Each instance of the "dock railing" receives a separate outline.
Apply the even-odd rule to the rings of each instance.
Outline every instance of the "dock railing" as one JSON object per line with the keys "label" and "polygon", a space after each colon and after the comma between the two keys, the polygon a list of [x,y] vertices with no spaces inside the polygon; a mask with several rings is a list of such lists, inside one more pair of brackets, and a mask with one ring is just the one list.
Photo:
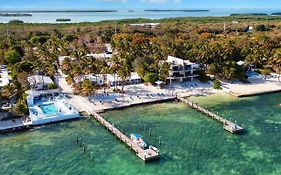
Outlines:
{"label": "dock railing", "polygon": [[203,113],[212,118],[222,123],[223,124],[223,128],[228,131],[232,133],[240,133],[244,131],[244,128],[236,124],[236,121],[234,124],[232,121],[228,120],[225,118],[219,115],[214,113],[207,109],[200,106],[196,103],[195,103],[190,100],[177,96],[177,98],[178,100],[183,102],[192,108],[197,110],[202,113]]}

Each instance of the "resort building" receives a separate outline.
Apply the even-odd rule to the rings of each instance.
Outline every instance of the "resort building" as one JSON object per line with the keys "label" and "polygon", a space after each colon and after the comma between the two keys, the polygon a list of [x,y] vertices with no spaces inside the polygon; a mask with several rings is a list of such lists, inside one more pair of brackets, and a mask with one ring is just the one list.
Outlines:
{"label": "resort building", "polygon": [[79,118],[80,116],[79,112],[76,110],[74,106],[69,103],[68,102],[65,96],[61,94],[59,94],[57,90],[53,90],[39,91],[30,90],[28,93],[27,102],[29,109],[30,116],[29,114],[29,116],[32,122],[32,125],[40,125],[66,120]]}
{"label": "resort building", "polygon": [[9,84],[11,80],[11,78],[8,73],[7,67],[4,65],[0,65],[0,88]]}
{"label": "resort building", "polygon": [[91,56],[97,59],[103,60],[107,61],[111,59],[113,55],[113,54],[108,52],[106,53],[93,53],[85,55],[90,57]]}
{"label": "resort building", "polygon": [[183,82],[184,81],[193,81],[196,76],[197,78],[196,72],[199,68],[199,64],[193,63],[188,60],[185,60],[178,58],[170,56],[167,57],[169,58],[165,61],[170,64],[170,68],[169,75],[167,78],[167,79],[170,83],[170,84],[175,81]]}
{"label": "resort building", "polygon": [[142,23],[138,24],[128,24],[128,26],[137,27],[152,28],[154,28],[160,25],[160,23]]}
{"label": "resort building", "polygon": [[106,81],[107,74],[92,74],[88,75],[80,75],[79,80],[75,80],[76,84],[77,83],[80,81],[82,81],[86,79],[89,80],[95,84],[99,85],[100,86],[104,85],[105,83],[105,79]]}
{"label": "resort building", "polygon": [[123,82],[121,78],[115,74],[107,74],[107,78],[106,80],[108,85],[112,86],[116,85],[120,85],[124,83],[126,84],[138,84],[142,82],[142,81],[139,75],[135,72],[131,72],[131,76],[126,79],[125,82]]}
{"label": "resort building", "polygon": [[48,85],[54,83],[52,79],[50,77],[42,75],[34,75],[27,78],[27,79],[30,85],[31,89],[38,90],[44,90],[48,89]]}
{"label": "resort building", "polygon": [[87,75],[83,75],[79,77],[80,81],[82,81],[85,79],[87,79],[96,84],[101,86],[106,84],[112,86],[116,85],[120,85],[124,83],[127,84],[137,84],[142,82],[141,78],[140,77],[136,72],[132,72],[130,77],[129,77],[123,82],[121,78],[116,74],[97,74]]}

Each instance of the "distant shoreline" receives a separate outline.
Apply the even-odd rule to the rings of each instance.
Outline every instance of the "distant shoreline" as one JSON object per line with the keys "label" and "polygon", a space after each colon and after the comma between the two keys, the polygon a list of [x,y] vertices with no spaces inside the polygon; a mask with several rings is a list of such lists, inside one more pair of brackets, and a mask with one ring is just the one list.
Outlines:
{"label": "distant shoreline", "polygon": [[234,14],[230,14],[230,16],[270,16],[266,13],[232,13]]}
{"label": "distant shoreline", "polygon": [[30,17],[33,15],[29,13],[0,13],[0,16],[3,17]]}
{"label": "distant shoreline", "polygon": [[0,11],[0,13],[72,13],[79,12],[77,13],[84,12],[98,12],[96,13],[105,12],[119,12],[116,10],[20,10],[16,11]]}
{"label": "distant shoreline", "polygon": [[171,9],[164,10],[152,9],[147,9],[143,11],[150,12],[208,12],[211,10],[206,10],[202,9],[201,11],[201,9],[197,10],[179,10],[173,9],[175,10]]}

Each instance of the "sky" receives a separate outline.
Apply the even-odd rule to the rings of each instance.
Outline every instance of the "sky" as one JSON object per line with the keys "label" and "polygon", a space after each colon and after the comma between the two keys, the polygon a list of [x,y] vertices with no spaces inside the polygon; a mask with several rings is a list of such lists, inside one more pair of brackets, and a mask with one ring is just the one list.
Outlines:
{"label": "sky", "polygon": [[199,8],[203,9],[218,8],[281,8],[281,0],[0,0],[0,9],[4,10],[13,9],[122,9],[120,8],[129,9],[143,8],[150,9],[190,9]]}

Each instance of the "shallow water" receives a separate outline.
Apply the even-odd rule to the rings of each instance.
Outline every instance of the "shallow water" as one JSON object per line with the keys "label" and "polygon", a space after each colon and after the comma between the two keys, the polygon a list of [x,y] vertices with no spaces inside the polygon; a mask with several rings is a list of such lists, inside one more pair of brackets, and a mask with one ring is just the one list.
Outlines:
{"label": "shallow water", "polygon": [[[162,175],[179,174],[246,174],[281,174],[281,154],[280,150],[281,140],[280,136],[281,126],[281,108],[277,105],[281,104],[281,93],[239,99],[224,95],[215,95],[207,97],[193,97],[192,99],[200,104],[244,125],[247,131],[242,135],[233,135],[223,130],[222,125],[191,109],[183,104],[175,102],[141,106],[122,110],[108,112],[103,115],[126,133],[141,133],[147,142],[158,147],[161,152],[161,157],[159,161],[145,164],[117,139],[92,119],[87,119],[51,125],[22,133],[0,135],[0,174],[91,174],[120,174],[124,175],[139,174],[158,174]],[[87,148],[86,154],[93,152],[94,162],[90,161],[89,156],[83,153],[83,149],[76,144],[75,134],[80,134]],[[161,143],[159,145],[159,135]]]}

